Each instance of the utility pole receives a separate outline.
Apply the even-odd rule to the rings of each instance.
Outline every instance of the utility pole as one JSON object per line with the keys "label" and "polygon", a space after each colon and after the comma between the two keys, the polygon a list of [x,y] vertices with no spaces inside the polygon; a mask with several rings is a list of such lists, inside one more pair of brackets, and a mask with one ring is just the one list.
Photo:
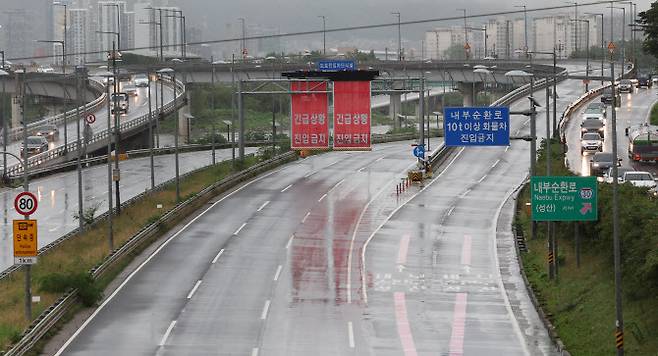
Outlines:
{"label": "utility pole", "polygon": [[82,67],[76,67],[75,71],[76,85],[76,102],[77,119],[76,123],[77,141],[77,168],[78,190],[78,210],[79,230],[84,231],[84,224],[83,189],[81,158],[82,156],[81,133],[80,126],[82,115],[80,107],[85,104],[81,99],[82,95],[82,88],[83,74],[85,77],[84,79],[86,83],[86,68]]}
{"label": "utility pole", "polygon": [[[8,138],[7,129],[8,131],[7,122],[7,118],[4,111],[4,97],[6,94],[6,82],[4,77],[8,76],[8,74],[5,70],[5,54],[4,50],[0,52],[2,56],[2,66],[1,71],[2,77],[2,100],[0,100],[0,112],[2,115],[2,132],[3,152],[8,152],[7,151],[7,142]],[[7,170],[7,154],[3,153],[3,172],[2,179],[6,178]]]}
{"label": "utility pole", "polygon": [[[115,183],[115,195],[117,216],[121,211],[120,188],[120,170],[119,166],[120,144],[120,114],[118,98],[119,90],[118,84],[119,80],[117,64],[117,56],[119,51],[115,46],[114,40],[113,42],[112,63],[114,78],[114,92],[113,94],[114,110],[115,157],[115,166],[113,175],[113,179]],[[120,35],[116,36],[120,38]]]}
{"label": "utility pole", "polygon": [[[20,69],[15,71],[16,77],[16,100],[18,101],[19,111],[19,119],[23,127],[23,192],[29,192],[28,153],[27,146],[28,140],[27,121],[24,114],[25,106],[25,83],[24,81],[25,69]],[[31,322],[32,313],[31,298],[32,300],[31,285],[31,265],[25,265],[25,273],[24,290],[25,298],[24,302],[25,312],[25,317],[28,322]],[[29,215],[25,215],[25,220],[29,220]]]}
{"label": "utility pole", "polygon": [[517,5],[513,7],[519,8],[523,8],[524,18],[524,54],[525,58],[528,58],[528,49],[529,51],[528,44],[528,36],[527,15],[527,7],[524,3],[524,5]]}

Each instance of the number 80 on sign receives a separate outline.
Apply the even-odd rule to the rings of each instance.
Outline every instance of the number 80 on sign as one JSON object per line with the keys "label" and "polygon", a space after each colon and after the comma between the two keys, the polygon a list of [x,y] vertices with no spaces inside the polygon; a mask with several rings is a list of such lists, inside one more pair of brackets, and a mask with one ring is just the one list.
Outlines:
{"label": "number 80 on sign", "polygon": [[33,193],[29,192],[22,192],[16,196],[14,203],[15,210],[20,214],[25,216],[33,214],[37,210],[38,204],[37,198]]}

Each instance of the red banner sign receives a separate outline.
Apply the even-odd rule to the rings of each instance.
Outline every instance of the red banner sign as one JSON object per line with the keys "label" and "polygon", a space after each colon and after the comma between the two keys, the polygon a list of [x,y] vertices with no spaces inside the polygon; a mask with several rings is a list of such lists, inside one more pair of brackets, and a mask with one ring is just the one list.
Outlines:
{"label": "red banner sign", "polygon": [[367,150],[371,149],[371,100],[370,93],[371,89],[369,81],[336,81],[334,84],[334,149],[343,150]]}
{"label": "red banner sign", "polygon": [[303,93],[291,95],[291,149],[328,149],[329,145],[328,110],[327,82],[314,82],[291,82],[291,91],[318,91],[318,93]]}

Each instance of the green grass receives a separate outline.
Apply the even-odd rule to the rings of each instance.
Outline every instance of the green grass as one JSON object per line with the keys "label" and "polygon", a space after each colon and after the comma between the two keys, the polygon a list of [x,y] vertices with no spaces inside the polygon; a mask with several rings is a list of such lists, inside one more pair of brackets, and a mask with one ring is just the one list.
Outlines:
{"label": "green grass", "polygon": [[[83,271],[87,271],[102,261],[108,255],[107,238],[108,229],[107,224],[100,224],[83,233],[74,236],[64,242],[52,251],[39,257],[39,261],[32,269],[32,294],[41,296],[41,302],[33,305],[32,318],[37,316],[64,293],[50,291],[58,288],[44,288],[41,282],[52,277],[54,270],[67,277]],[[175,188],[172,184],[164,190],[151,193],[131,206],[123,209],[120,215],[113,218],[115,247],[120,246],[146,225],[153,222],[165,212],[176,206]],[[24,273],[22,269],[0,281],[0,350],[5,350],[17,339],[28,324],[24,317],[23,301],[24,297],[23,291]],[[204,169],[183,179],[181,183],[181,197],[190,197],[207,187],[234,172],[230,162],[223,162],[215,166]],[[94,286],[102,289],[113,279],[104,277]],[[241,167],[247,167],[256,164],[258,160],[249,156]],[[164,209],[157,209],[156,204],[162,204]],[[174,226],[162,226],[164,231]],[[116,270],[112,276],[120,271]]]}
{"label": "green grass", "polygon": [[653,125],[658,125],[658,102],[653,104],[650,114],[650,124]]}
{"label": "green grass", "polygon": [[[612,244],[609,237],[597,231],[609,221],[607,198],[609,187],[600,185],[599,209],[602,217],[597,223],[581,224],[581,264],[579,269],[576,264],[573,223],[562,222],[554,223],[561,265],[557,282],[548,279],[546,225],[539,222],[537,239],[526,240],[529,252],[522,255],[525,273],[543,308],[550,318],[567,349],[573,355],[607,355],[614,354],[615,309],[614,280],[612,261]],[[621,283],[624,287],[623,300],[623,309],[625,324],[625,349],[628,355],[658,355],[658,298],[653,294],[639,294],[632,288],[650,288],[647,283],[633,286],[633,281],[626,279]],[[553,149],[553,175],[571,175],[564,166],[559,150]],[[516,220],[523,228],[525,236],[530,236],[530,217],[527,209],[518,209]],[[624,243],[624,236],[629,237],[632,229],[626,227],[622,232],[622,256],[631,258],[633,244],[628,240]],[[629,191],[634,191],[632,187],[622,186],[620,190],[621,201],[625,198],[635,200],[635,205],[642,206],[637,199],[649,199],[646,195],[628,196]],[[518,207],[525,207],[529,199],[527,185],[519,196]],[[538,163],[539,175],[543,174],[544,160],[542,154]],[[632,219],[632,214],[628,213],[620,215],[622,226],[626,218]]]}

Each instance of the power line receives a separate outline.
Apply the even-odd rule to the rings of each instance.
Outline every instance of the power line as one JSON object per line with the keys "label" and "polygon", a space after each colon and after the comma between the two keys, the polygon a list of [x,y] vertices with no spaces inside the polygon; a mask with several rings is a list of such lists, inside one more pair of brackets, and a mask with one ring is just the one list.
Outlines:
{"label": "power line", "polygon": [[[354,31],[398,26],[398,22],[397,22],[334,28],[330,28],[323,30],[316,30],[275,34],[250,36],[194,42],[187,43],[187,46],[193,46],[224,43],[237,42],[244,40],[253,40],[302,36],[334,32]],[[465,16],[455,16],[406,21],[400,22],[400,25],[412,25],[436,22],[440,22],[487,17],[493,17],[505,15],[522,14],[525,12],[539,12],[564,9],[573,7],[570,5],[558,5],[553,6],[522,10],[514,10],[475,14]],[[579,3],[579,6],[590,6],[603,5],[608,6],[611,2],[616,3],[628,0],[613,0],[611,1],[600,1],[585,3]],[[52,58],[56,55],[46,55],[42,56],[7,58],[14,61]],[[159,49],[161,46],[146,46],[123,49],[123,51],[152,50]],[[67,56],[74,56],[100,54],[106,53],[106,50],[67,54]],[[174,45],[166,45],[167,49]]]}

